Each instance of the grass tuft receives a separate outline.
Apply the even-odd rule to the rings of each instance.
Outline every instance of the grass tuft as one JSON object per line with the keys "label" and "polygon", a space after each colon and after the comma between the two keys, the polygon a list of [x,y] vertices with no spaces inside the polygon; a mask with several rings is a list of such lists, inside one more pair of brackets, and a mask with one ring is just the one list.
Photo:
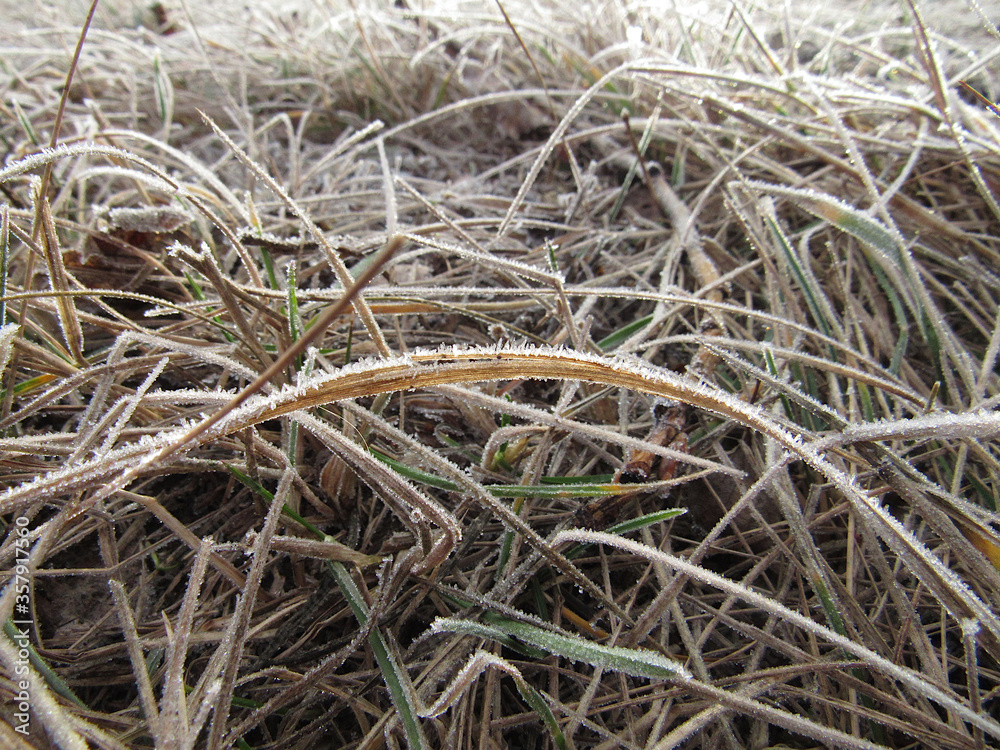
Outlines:
{"label": "grass tuft", "polygon": [[[0,32],[0,366],[0,696],[6,737],[75,748],[529,747],[534,748],[810,747],[979,749],[1000,744],[1000,369],[1000,122],[993,62],[998,35],[978,3],[704,4],[451,3],[135,4],[114,0],[89,6],[10,8]],[[30,693],[28,719],[11,709]]]}

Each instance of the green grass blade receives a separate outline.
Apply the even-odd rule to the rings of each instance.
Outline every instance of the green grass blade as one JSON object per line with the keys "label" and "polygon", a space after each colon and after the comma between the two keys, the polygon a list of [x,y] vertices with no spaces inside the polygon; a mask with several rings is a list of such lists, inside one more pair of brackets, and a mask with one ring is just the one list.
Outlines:
{"label": "green grass blade", "polygon": [[299,313],[299,307],[297,295],[297,289],[296,270],[294,262],[288,264],[286,279],[286,297],[288,330],[290,341],[293,343],[299,340],[301,336],[301,323]]}
{"label": "green grass blade", "polygon": [[[658,511],[621,522],[608,528],[606,533],[621,535],[654,525],[658,523],[671,520],[687,512],[687,508],[672,508]],[[582,544],[571,548],[564,555],[569,559],[575,559],[586,552],[590,545]]]}
{"label": "green grass blade", "polygon": [[9,617],[3,624],[3,632],[18,649],[24,648],[27,652],[29,662],[54,692],[81,708],[88,709],[86,705],[47,663],[42,656],[38,654],[32,643],[20,637],[21,632]]}
{"label": "green grass blade", "polygon": [[[805,296],[806,303],[814,320],[824,335],[831,336],[832,332],[830,323],[823,309],[818,302],[819,291],[814,288],[813,281],[803,267],[798,256],[783,229],[771,211],[765,211],[763,217],[770,232],[775,245],[781,250],[782,256],[798,283]],[[836,362],[835,353],[831,348],[830,352]]]}
{"label": "green grass blade", "polygon": [[[615,484],[609,481],[591,482],[584,481],[587,477],[558,477],[551,481],[542,480],[544,484],[536,485],[484,485],[487,490],[496,497],[507,498],[547,498],[564,499],[580,497],[600,497],[621,494],[647,488],[646,485]],[[429,486],[449,491],[459,491],[459,486],[451,481],[406,465],[382,453],[376,449],[370,448],[370,453],[408,479]],[[602,475],[594,478],[603,480],[607,475]]]}
{"label": "green grass blade", "polygon": [[[274,494],[257,481],[241,470],[229,464],[223,464],[230,473],[253,492],[269,503],[274,500]],[[321,541],[327,540],[327,535],[295,511],[285,504],[282,510],[284,514],[313,534]]]}
{"label": "green grass blade", "polygon": [[[540,482],[544,485],[579,485],[584,477],[576,476],[552,476],[550,477],[541,477]],[[607,484],[612,482],[614,474],[597,474],[593,475],[589,475],[585,478],[597,484]]]}
{"label": "green grass blade", "polygon": [[[388,646],[379,630],[373,628],[369,633],[368,640],[387,686],[393,703],[402,722],[410,749],[429,747],[418,719],[419,712],[416,703],[416,697],[408,676],[392,655]],[[344,566],[337,562],[331,562],[329,566],[357,619],[362,626],[367,625],[368,615],[368,608],[360,592]]]}
{"label": "green grass blade", "polygon": [[262,246],[259,249],[269,283],[271,289],[280,289],[280,285],[278,281],[276,271],[274,265],[273,257],[270,252],[266,247]]}
{"label": "green grass blade", "polygon": [[659,679],[686,679],[690,676],[682,664],[649,650],[602,645],[579,637],[555,632],[529,623],[503,618],[497,618],[489,623],[453,618],[438,618],[431,625],[432,632],[450,632],[467,634],[490,639],[513,638],[552,654],[598,667],[635,676]]}
{"label": "green grass blade", "polygon": [[647,315],[620,328],[599,341],[596,345],[603,351],[607,351],[615,348],[634,334],[649,324],[653,319],[653,315]]}
{"label": "green grass blade", "polygon": [[566,746],[565,736],[558,724],[548,705],[538,692],[522,678],[514,680],[520,694],[529,706],[543,721],[549,729],[557,746],[561,750],[565,750]]}

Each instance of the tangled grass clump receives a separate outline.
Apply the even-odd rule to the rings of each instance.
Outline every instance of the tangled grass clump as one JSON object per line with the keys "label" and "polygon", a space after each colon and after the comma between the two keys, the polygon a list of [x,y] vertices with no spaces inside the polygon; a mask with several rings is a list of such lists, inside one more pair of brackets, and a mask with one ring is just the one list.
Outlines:
{"label": "tangled grass clump", "polygon": [[[453,10],[410,2],[391,7],[301,8],[292,15],[227,7],[226,18],[152,3],[134,29],[98,15],[74,57],[80,27],[11,24],[3,39],[0,241],[0,522],[3,742],[66,747],[474,747],[647,748],[888,747],[983,748],[1000,743],[1000,535],[997,525],[1000,319],[1000,127],[989,69],[997,34],[951,36],[908,2],[880,25],[831,24],[732,5],[696,16],[643,3],[540,7],[523,0]],[[20,691],[31,693],[30,720],[15,709]]]}

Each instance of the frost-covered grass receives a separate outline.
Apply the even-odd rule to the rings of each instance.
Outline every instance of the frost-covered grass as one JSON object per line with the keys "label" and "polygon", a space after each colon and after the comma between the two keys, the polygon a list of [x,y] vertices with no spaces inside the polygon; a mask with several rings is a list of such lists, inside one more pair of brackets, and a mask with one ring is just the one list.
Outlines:
{"label": "frost-covered grass", "polygon": [[[100,5],[74,70],[72,56],[88,6],[11,8],[0,34],[0,135],[7,154],[0,170],[0,404],[1,619],[32,621],[31,743],[98,747],[983,748],[1000,744],[1000,461],[1000,239],[1000,118],[986,103],[1000,92],[994,73],[1000,40],[984,22],[997,8],[975,3],[857,5],[849,14],[814,4],[685,3],[451,4],[411,1],[321,8],[321,3]],[[21,660],[12,621],[0,638],[0,705],[13,705]]]}

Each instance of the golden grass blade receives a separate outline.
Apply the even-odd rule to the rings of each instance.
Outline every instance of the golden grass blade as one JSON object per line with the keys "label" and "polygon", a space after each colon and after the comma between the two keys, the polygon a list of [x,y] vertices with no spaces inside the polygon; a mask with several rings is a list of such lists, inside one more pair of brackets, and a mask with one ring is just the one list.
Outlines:
{"label": "golden grass blade", "polygon": [[71,356],[76,364],[81,365],[85,363],[83,352],[83,338],[74,299],[64,294],[68,289],[68,279],[58,238],[47,198],[38,192],[35,197],[38,204],[37,210],[41,226],[41,245],[44,255],[51,289],[55,294],[55,304],[57,309],[64,341]]}

